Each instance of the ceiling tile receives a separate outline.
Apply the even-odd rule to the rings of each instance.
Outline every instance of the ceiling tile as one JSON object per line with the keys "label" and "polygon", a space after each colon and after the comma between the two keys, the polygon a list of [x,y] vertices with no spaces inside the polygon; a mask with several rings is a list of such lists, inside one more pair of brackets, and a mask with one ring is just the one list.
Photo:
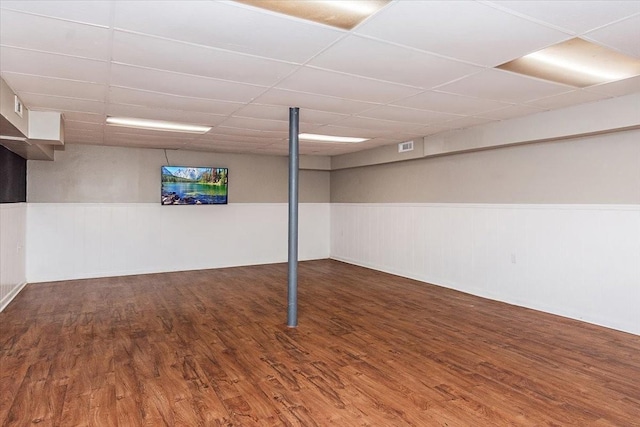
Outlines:
{"label": "ceiling tile", "polygon": [[28,108],[37,110],[42,109],[58,111],[74,111],[100,114],[104,113],[105,103],[96,101],[86,100],[71,98],[28,93],[24,92],[19,95],[24,105]]}
{"label": "ceiling tile", "polygon": [[72,127],[71,126],[68,130],[65,126],[65,131],[64,140],[65,144],[69,143],[73,143],[78,144],[83,142],[81,141],[102,141],[104,134],[104,128],[88,128],[84,129]]}
{"label": "ceiling tile", "polygon": [[589,87],[587,91],[592,92],[600,93],[611,96],[622,96],[630,94],[637,92],[640,92],[640,76],[630,78],[614,82],[603,84],[596,86]]}
{"label": "ceiling tile", "polygon": [[27,1],[21,0],[1,0],[0,7],[3,9],[21,11],[49,17],[58,18],[83,23],[108,27],[112,1],[92,0],[72,0],[62,1],[40,0],[31,0]]}
{"label": "ceiling tile", "polygon": [[119,137],[112,136],[104,138],[104,145],[111,146],[121,146],[135,148],[147,148],[162,149],[175,150],[182,149],[185,145],[185,141],[179,140],[148,139],[144,139],[127,137]]}
{"label": "ceiling tile", "polygon": [[284,139],[288,138],[288,132],[280,131],[262,131],[253,129],[241,128],[230,127],[224,126],[216,126],[208,133],[211,134],[228,135],[245,136],[249,136],[257,138],[267,138]]}
{"label": "ceiling tile", "polygon": [[640,12],[640,1],[615,1],[611,0],[601,1],[590,0],[586,1],[565,0],[543,1],[533,0],[505,1],[501,0],[490,2],[498,7],[525,15],[538,21],[547,23],[575,34],[580,34],[619,20],[633,14]]}
{"label": "ceiling tile", "polygon": [[[66,142],[77,143],[288,155],[288,107],[300,107],[300,130],[311,133],[372,138],[360,144],[325,144],[301,142],[301,153],[335,155],[416,139],[453,128],[472,126],[487,120],[502,120],[640,91],[640,76],[581,90],[487,68],[578,35],[629,54],[640,56],[640,2],[497,1],[394,1],[356,29],[349,32],[228,1],[116,1],[0,0],[0,73],[29,109],[61,112],[66,122]],[[213,129],[203,136],[128,130],[104,126],[107,110],[109,114],[214,125]]]}
{"label": "ceiling tile", "polygon": [[440,87],[439,90],[466,96],[510,102],[523,102],[545,96],[549,96],[558,94],[572,90],[572,87],[539,80],[499,70],[490,69],[474,75]]}
{"label": "ceiling tile", "polygon": [[419,89],[409,87],[391,83],[374,80],[328,71],[304,67],[277,85],[278,88],[310,92],[312,93],[372,102],[386,103],[391,101],[418,93]]}
{"label": "ceiling tile", "polygon": [[79,58],[74,57],[27,50],[2,46],[0,49],[0,70],[3,72],[12,72],[58,78],[89,82],[101,84],[106,84],[108,80],[108,63],[102,61]]}
{"label": "ceiling tile", "polygon": [[288,132],[289,126],[288,121],[259,119],[238,117],[232,117],[225,120],[222,125],[226,127],[243,128],[264,131]]}
{"label": "ceiling tile", "polygon": [[259,85],[271,86],[295,70],[297,66],[292,64],[248,55],[147,36],[116,31],[114,37],[113,60],[120,63],[136,65],[151,68],[178,72],[188,74]]}
{"label": "ceiling tile", "polygon": [[597,30],[590,32],[584,37],[599,44],[607,46],[625,54],[640,58],[640,14]]}
{"label": "ceiling tile", "polygon": [[247,136],[223,134],[216,133],[216,127],[207,133],[199,136],[193,142],[210,143],[226,143],[230,144],[234,143],[251,144],[270,144],[283,141],[283,138],[270,137],[264,136],[257,137],[253,136]]}
{"label": "ceiling tile", "polygon": [[376,136],[376,132],[372,130],[362,129],[358,128],[354,128],[342,127],[334,125],[328,125],[324,126],[320,126],[315,130],[311,133],[334,136],[356,137],[359,138],[372,138]]}
{"label": "ceiling tile", "polygon": [[82,112],[78,112],[64,111],[63,113],[63,117],[65,121],[67,120],[81,122],[97,123],[104,124],[106,118],[106,114],[98,114]]}
{"label": "ceiling tile", "polygon": [[479,117],[491,119],[496,120],[503,120],[511,118],[519,117],[531,114],[534,114],[545,111],[548,108],[541,106],[519,105],[512,105],[507,107],[483,113],[478,115]]}
{"label": "ceiling tile", "polygon": [[429,91],[393,103],[395,105],[446,113],[462,115],[467,114],[476,114],[509,106],[510,104],[498,101],[462,96],[454,94],[433,91]]}
{"label": "ceiling tile", "polygon": [[444,123],[440,125],[447,128],[452,130],[455,129],[462,129],[488,123],[495,120],[484,118],[470,116],[467,116]]}
{"label": "ceiling tile", "polygon": [[107,89],[105,85],[62,79],[37,76],[16,73],[4,72],[3,77],[9,86],[19,95],[23,92],[42,94],[92,100],[104,102],[105,100]]}
{"label": "ceiling tile", "polygon": [[112,85],[182,96],[213,99],[225,101],[248,102],[266,90],[264,87],[250,85],[170,72],[117,64],[113,64],[111,70],[112,76],[111,81]]}
{"label": "ceiling tile", "polygon": [[115,24],[116,28],[209,46],[266,57],[301,63],[305,62],[329,44],[343,35],[343,31],[275,14],[261,9],[220,1],[147,1],[143,2],[116,2]]}
{"label": "ceiling tile", "polygon": [[528,102],[530,105],[547,109],[553,109],[562,108],[573,105],[595,101],[607,98],[608,95],[591,92],[584,90],[577,90],[553,96],[537,99]]}
{"label": "ceiling tile", "polygon": [[64,124],[65,132],[70,130],[73,131],[81,131],[102,132],[105,126],[104,122],[102,123],[83,122],[79,121],[65,120]]}
{"label": "ceiling tile", "polygon": [[116,138],[136,138],[142,140],[175,140],[179,139],[184,141],[187,140],[194,140],[198,135],[173,131],[165,131],[145,129],[130,128],[112,125],[105,125],[104,130],[105,136]]}
{"label": "ceiling tile", "polygon": [[443,58],[417,50],[366,38],[355,36],[350,36],[340,41],[310,61],[308,65],[361,76],[424,88],[430,88],[482,70],[483,68],[452,60]]}
{"label": "ceiling tile", "polygon": [[[254,104],[248,104],[237,111],[232,115],[239,117],[274,120],[289,121],[289,108],[282,106]],[[301,108],[299,114],[300,123],[321,124],[329,124],[348,117],[348,115],[327,112],[323,111],[313,110],[305,108]]]}
{"label": "ceiling tile", "polygon": [[302,109],[310,109],[328,112],[333,112],[341,114],[355,114],[369,109],[376,106],[377,104],[358,101],[355,100],[294,91],[272,88],[254,100],[254,102],[262,104],[267,104],[284,106],[289,107],[298,107]]}
{"label": "ceiling tile", "polygon": [[492,67],[569,38],[567,34],[541,25],[475,1],[398,1],[381,11],[355,30],[358,33],[439,54],[452,58]]}
{"label": "ceiling tile", "polygon": [[5,46],[18,47],[41,51],[94,59],[108,60],[109,29],[105,28],[76,23],[5,10],[0,13],[0,42]]}
{"label": "ceiling tile", "polygon": [[219,115],[227,115],[232,113],[242,106],[242,103],[179,96],[155,92],[136,90],[113,86],[109,90],[109,100],[114,103],[121,104],[138,105],[153,108],[158,108],[174,110],[194,111]]}
{"label": "ceiling tile", "polygon": [[340,121],[335,124],[335,126],[358,128],[363,130],[363,132],[380,131],[394,131],[411,132],[421,128],[428,123],[416,124],[394,121],[352,116]]}
{"label": "ceiling tile", "polygon": [[157,108],[153,108],[141,106],[120,104],[109,104],[106,111],[108,115],[112,116],[138,118],[156,120],[160,120],[173,121],[211,126],[217,125],[225,120],[226,116],[210,114],[201,112],[176,110]]}
{"label": "ceiling tile", "polygon": [[428,124],[439,123],[460,117],[455,115],[434,111],[416,109],[394,106],[388,105],[390,106],[383,106],[372,109],[358,115],[361,116],[375,119],[388,120],[392,120],[407,123],[427,125]]}

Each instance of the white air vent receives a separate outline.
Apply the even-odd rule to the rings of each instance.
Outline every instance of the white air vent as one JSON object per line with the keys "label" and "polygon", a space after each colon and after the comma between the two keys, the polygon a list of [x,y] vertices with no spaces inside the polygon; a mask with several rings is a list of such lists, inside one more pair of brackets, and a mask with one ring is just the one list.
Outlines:
{"label": "white air vent", "polygon": [[18,116],[22,118],[23,116],[23,105],[17,95],[14,95],[14,111]]}
{"label": "white air vent", "polygon": [[414,149],[414,141],[412,140],[410,141],[408,141],[398,144],[398,152],[400,153],[404,152],[411,151]]}

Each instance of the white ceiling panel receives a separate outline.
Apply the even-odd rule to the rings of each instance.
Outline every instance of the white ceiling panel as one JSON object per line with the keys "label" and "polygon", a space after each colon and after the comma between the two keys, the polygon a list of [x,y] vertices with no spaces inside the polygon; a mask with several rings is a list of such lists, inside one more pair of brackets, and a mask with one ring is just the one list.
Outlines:
{"label": "white ceiling panel", "polygon": [[44,16],[63,19],[71,21],[108,27],[112,1],[92,0],[70,0],[62,1],[40,0],[1,0],[0,7],[4,9],[26,12]]}
{"label": "white ceiling panel", "polygon": [[585,90],[575,90],[567,93],[533,100],[527,103],[530,105],[547,109],[553,109],[562,108],[581,103],[586,103],[596,101],[607,98],[608,95],[596,93]]}
{"label": "white ceiling panel", "polygon": [[62,113],[65,120],[81,122],[87,122],[99,124],[104,124],[106,116],[105,114],[98,114],[82,112],[76,112],[66,111]]}
{"label": "white ceiling panel", "polygon": [[568,34],[541,25],[475,1],[398,1],[374,16],[356,29],[356,33],[394,42],[445,56],[486,66],[495,66],[515,58],[569,38]]}
{"label": "white ceiling panel", "polygon": [[452,130],[455,129],[461,129],[475,126],[488,123],[495,120],[484,118],[469,116],[467,116],[444,123],[440,125],[447,128]]}
{"label": "white ceiling panel", "polygon": [[[346,31],[230,1],[31,0],[25,1],[0,0],[0,75],[31,110],[60,111],[67,122],[66,142],[180,149],[189,149],[285,155],[288,149],[288,107],[300,107],[300,130],[311,133],[372,138],[362,144],[336,144],[301,143],[304,152],[331,156],[396,143],[491,120],[504,120],[554,109],[640,92],[640,76],[581,90],[490,68],[577,35],[640,58],[640,1],[451,1],[395,0],[353,30]],[[212,125],[207,135],[172,136],[105,127],[106,114]]]}
{"label": "white ceiling panel", "polygon": [[603,94],[611,96],[622,96],[630,94],[637,92],[640,92],[640,76],[636,76],[631,78],[615,82],[589,87],[588,90],[590,92],[594,92]]}
{"label": "white ceiling panel", "polygon": [[271,86],[295,70],[297,66],[292,64],[228,51],[135,34],[116,31],[114,35],[113,46],[113,61],[115,62],[140,66],[232,81],[247,82],[258,85]]}
{"label": "white ceiling panel", "polygon": [[362,138],[375,138],[376,136],[380,136],[380,132],[371,129],[367,129],[346,127],[334,125],[327,125],[325,126],[320,126],[315,130],[310,133],[319,133],[324,135],[337,136],[351,137]]}
{"label": "white ceiling panel", "polygon": [[107,28],[93,26],[5,10],[0,13],[0,40],[2,45],[88,58],[102,60],[108,60],[108,53],[109,29]]}
{"label": "white ceiling panel", "polygon": [[602,45],[608,46],[625,54],[640,58],[640,14],[589,33],[584,37]]}
{"label": "white ceiling panel", "polygon": [[434,91],[429,91],[393,103],[395,105],[427,110],[460,115],[471,115],[506,107],[511,104],[489,99],[473,98],[453,94]]}
{"label": "white ceiling panel", "polygon": [[229,135],[244,136],[248,136],[258,138],[265,138],[284,139],[288,138],[288,132],[280,131],[263,131],[254,129],[230,127],[221,125],[222,126],[217,126],[210,130],[207,134]]}
{"label": "white ceiling panel", "polygon": [[3,72],[12,72],[81,81],[103,84],[108,84],[109,67],[107,62],[73,57],[2,46],[0,49],[0,70]]}
{"label": "white ceiling panel", "polygon": [[513,105],[511,106],[492,111],[489,111],[478,115],[479,117],[491,119],[496,120],[502,120],[534,114],[545,111],[547,108],[541,105],[540,106],[526,105]]}
{"label": "white ceiling panel", "polygon": [[222,139],[214,140],[210,139],[206,140],[200,139],[194,139],[188,143],[188,149],[197,147],[202,148],[225,148],[246,149],[250,149],[258,147],[265,147],[269,145],[273,144],[273,142],[261,141],[259,143],[253,142],[248,142],[236,141],[228,139]]}
{"label": "white ceiling panel", "polygon": [[111,116],[149,119],[154,120],[178,121],[181,122],[213,126],[223,122],[227,116],[191,111],[186,111],[146,107],[142,106],[119,104],[112,103],[107,106],[106,113]]}
{"label": "white ceiling panel", "polygon": [[213,133],[217,130],[213,129],[213,130],[194,139],[194,142],[203,142],[201,143],[212,142],[236,143],[251,144],[270,144],[283,141],[284,138],[260,136],[261,137],[223,134]]}
{"label": "white ceiling panel", "polygon": [[405,123],[420,124],[425,125],[438,123],[459,118],[458,116],[451,114],[434,111],[424,110],[388,105],[375,108],[360,114],[361,116],[369,118],[385,120],[392,120]]}
{"label": "white ceiling panel", "polygon": [[65,126],[65,131],[81,131],[102,132],[106,125],[103,123],[98,123],[75,121],[69,120],[65,120],[64,124]]}
{"label": "white ceiling panel", "polygon": [[342,40],[312,60],[308,64],[316,67],[408,85],[424,88],[430,88],[482,70],[482,68],[461,62],[443,58],[417,50],[356,36],[351,36]]}
{"label": "white ceiling panel", "polygon": [[135,148],[171,149],[172,150],[182,149],[185,145],[185,141],[179,140],[150,139],[142,138],[139,136],[131,137],[111,136],[104,138],[104,145],[113,146],[121,146]]}
{"label": "white ceiling panel", "polygon": [[381,81],[307,67],[303,67],[279,84],[277,88],[299,91],[303,91],[319,94],[371,102],[390,102],[397,99],[417,94],[419,89]]}
{"label": "white ceiling panel", "polygon": [[259,9],[221,1],[147,1],[143,2],[116,2],[116,12],[115,27],[141,33],[147,34],[240,52],[298,63],[303,63],[344,34],[342,31],[278,15]]}
{"label": "white ceiling panel", "polygon": [[232,102],[200,98],[186,97],[154,92],[129,89],[116,86],[112,86],[109,91],[109,99],[112,103],[144,106],[152,108],[157,108],[188,111],[194,111],[219,115],[229,115],[245,104]]}
{"label": "white ceiling panel", "polygon": [[23,92],[19,95],[23,103],[27,108],[35,110],[69,111],[87,112],[97,114],[103,114],[105,110],[105,103],[101,102],[81,99],[55,96]]}
{"label": "white ceiling panel", "polygon": [[83,144],[102,145],[104,142],[104,136],[102,132],[80,131],[73,131],[73,130],[65,135],[65,144]]}
{"label": "white ceiling panel", "polygon": [[311,109],[342,114],[355,114],[375,107],[377,104],[336,97],[279,89],[272,88],[254,100],[256,103],[278,105],[289,107],[298,107],[306,109]]}
{"label": "white ceiling panel", "polygon": [[[284,106],[265,105],[257,104],[249,104],[236,111],[233,115],[237,117],[243,117],[259,119],[289,121],[289,108]],[[300,111],[299,116],[300,123],[324,124],[328,124],[348,117],[348,115],[308,109],[305,108]]]}
{"label": "white ceiling panel", "polygon": [[535,79],[500,70],[490,69],[443,86],[437,89],[444,91],[461,95],[508,102],[522,102],[547,96],[550,96],[570,91],[575,88],[567,86]]}
{"label": "white ceiling panel", "polygon": [[335,123],[335,126],[362,129],[363,135],[367,132],[376,132],[375,135],[381,135],[379,131],[409,132],[416,131],[426,125],[426,123],[418,124],[410,124],[405,122],[401,122],[368,118],[364,117],[350,117]]}
{"label": "white ceiling panel", "polygon": [[574,34],[580,34],[600,27],[640,12],[640,2],[628,1],[615,1],[611,0],[599,1],[595,0],[581,1],[570,0],[538,1],[523,0],[517,1],[501,1],[491,1],[495,6],[530,17],[538,21],[550,24],[563,29]]}
{"label": "white ceiling panel", "polygon": [[81,99],[92,100],[104,102],[106,97],[107,87],[106,85],[70,80],[29,75],[16,73],[7,72],[3,74],[5,80],[16,93],[28,92],[33,93],[67,97]]}
{"label": "white ceiling panel", "polygon": [[222,124],[225,127],[242,128],[265,131],[288,132],[289,126],[288,121],[259,119],[239,117],[232,117],[225,120]]}
{"label": "white ceiling panel", "polygon": [[124,87],[182,96],[212,99],[237,102],[249,102],[267,89],[262,87],[177,73],[118,64],[113,64],[111,70],[111,84]]}

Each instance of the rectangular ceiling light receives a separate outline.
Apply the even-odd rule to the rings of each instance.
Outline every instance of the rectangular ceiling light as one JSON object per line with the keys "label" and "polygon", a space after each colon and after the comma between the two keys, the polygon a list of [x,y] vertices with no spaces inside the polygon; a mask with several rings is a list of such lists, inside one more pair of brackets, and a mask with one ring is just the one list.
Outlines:
{"label": "rectangular ceiling light", "polygon": [[212,127],[172,122],[131,118],[107,117],[106,123],[112,125],[132,128],[165,131],[170,131],[188,133],[195,133],[202,134],[208,132]]}
{"label": "rectangular ceiling light", "polygon": [[304,1],[282,0],[236,0],[237,2],[287,15],[347,30],[350,30],[368,17],[372,15],[390,2],[390,0],[324,0]]}
{"label": "rectangular ceiling light", "polygon": [[312,134],[303,133],[299,135],[299,139],[302,140],[313,141],[317,142],[338,143],[357,143],[365,141],[370,138],[363,138],[347,137],[335,136]]}
{"label": "rectangular ceiling light", "polygon": [[633,58],[579,38],[575,38],[541,50],[501,65],[497,68],[563,84],[579,87],[585,87],[629,78],[640,74],[640,60]]}

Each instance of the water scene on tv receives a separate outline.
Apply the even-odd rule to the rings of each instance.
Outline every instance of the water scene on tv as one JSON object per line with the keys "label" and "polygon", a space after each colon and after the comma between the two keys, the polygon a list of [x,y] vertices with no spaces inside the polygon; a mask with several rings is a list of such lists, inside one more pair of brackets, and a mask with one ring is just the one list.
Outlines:
{"label": "water scene on tv", "polygon": [[191,167],[163,166],[161,172],[161,203],[164,205],[190,205],[223,204],[227,204],[228,168]]}

